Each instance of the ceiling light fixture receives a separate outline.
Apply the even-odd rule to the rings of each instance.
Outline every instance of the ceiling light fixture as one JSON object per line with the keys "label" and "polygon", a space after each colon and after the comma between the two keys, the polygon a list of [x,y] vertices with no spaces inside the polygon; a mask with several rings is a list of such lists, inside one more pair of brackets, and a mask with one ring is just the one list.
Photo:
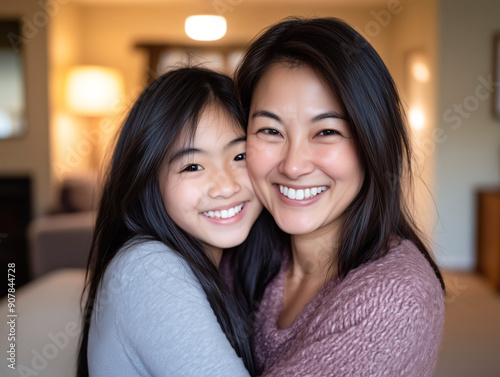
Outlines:
{"label": "ceiling light fixture", "polygon": [[192,39],[200,41],[211,41],[221,39],[226,34],[227,28],[226,20],[223,16],[209,15],[194,15],[187,18],[185,22],[185,33]]}

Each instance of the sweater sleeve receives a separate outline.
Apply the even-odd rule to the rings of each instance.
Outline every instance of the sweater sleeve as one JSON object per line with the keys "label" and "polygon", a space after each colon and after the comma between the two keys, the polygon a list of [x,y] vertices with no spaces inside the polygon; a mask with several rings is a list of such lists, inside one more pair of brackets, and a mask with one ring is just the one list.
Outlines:
{"label": "sweater sleeve", "polygon": [[107,376],[111,375],[130,376],[249,376],[247,371],[223,332],[200,284],[184,261],[164,245],[157,242],[148,242],[124,250],[115,263],[109,266],[99,292],[99,304],[96,308],[92,325],[97,325],[93,332],[92,350],[89,341],[89,366],[93,376]]}
{"label": "sweater sleeve", "polygon": [[[273,364],[267,367],[262,376],[382,376],[431,377],[436,363],[444,320],[444,298],[437,279],[431,275],[408,270],[408,275],[399,275],[390,271],[378,271],[371,275],[365,275],[358,281],[347,287],[342,287],[341,294],[335,296],[336,302],[332,302],[331,296],[326,296],[322,306],[330,308],[319,313],[298,333],[298,338],[307,339],[299,347],[289,346]],[[418,264],[407,264],[414,269],[420,269]]]}

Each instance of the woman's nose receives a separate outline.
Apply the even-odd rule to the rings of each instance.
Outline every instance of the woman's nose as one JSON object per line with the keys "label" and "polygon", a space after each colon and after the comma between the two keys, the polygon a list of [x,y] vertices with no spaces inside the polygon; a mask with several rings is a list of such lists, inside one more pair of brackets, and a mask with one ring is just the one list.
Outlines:
{"label": "woman's nose", "polygon": [[228,198],[241,190],[241,187],[238,181],[237,176],[232,172],[228,171],[219,170],[211,179],[210,185],[208,191],[208,195],[213,198],[221,197],[224,198]]}
{"label": "woman's nose", "polygon": [[301,176],[311,173],[314,169],[314,165],[311,160],[309,151],[305,142],[300,142],[296,143],[290,143],[287,148],[283,151],[284,155],[282,160],[279,166],[279,172],[285,175],[291,179],[297,179]]}

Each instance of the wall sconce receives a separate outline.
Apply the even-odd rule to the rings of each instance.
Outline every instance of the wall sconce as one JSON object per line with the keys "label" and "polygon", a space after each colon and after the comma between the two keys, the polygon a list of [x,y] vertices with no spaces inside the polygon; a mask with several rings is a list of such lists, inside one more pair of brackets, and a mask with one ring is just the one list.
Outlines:
{"label": "wall sconce", "polygon": [[211,41],[221,39],[226,34],[227,28],[226,20],[223,16],[209,15],[196,15],[186,18],[185,25],[185,32],[191,39],[201,41]]}
{"label": "wall sconce", "polygon": [[427,116],[428,112],[429,88],[430,73],[426,55],[423,51],[413,51],[407,55],[406,68],[407,97],[409,108],[409,123],[412,128],[417,131],[421,130],[426,126],[428,121]]}
{"label": "wall sconce", "polygon": [[75,66],[68,73],[66,81],[65,99],[68,108],[72,114],[87,118],[90,125],[89,133],[97,136],[93,138],[92,150],[90,154],[90,166],[95,169],[99,168],[101,143],[104,137],[100,129],[100,122],[102,117],[109,116],[118,113],[121,108],[123,97],[123,79],[121,73],[117,70],[109,68],[97,66]]}

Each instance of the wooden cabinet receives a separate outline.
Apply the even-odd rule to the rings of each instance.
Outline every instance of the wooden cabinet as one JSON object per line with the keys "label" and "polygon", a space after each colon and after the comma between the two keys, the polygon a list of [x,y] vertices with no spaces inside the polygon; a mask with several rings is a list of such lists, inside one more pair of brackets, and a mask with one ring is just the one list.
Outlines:
{"label": "wooden cabinet", "polygon": [[498,189],[480,190],[477,195],[477,268],[478,272],[485,276],[489,283],[500,293],[500,188]]}

